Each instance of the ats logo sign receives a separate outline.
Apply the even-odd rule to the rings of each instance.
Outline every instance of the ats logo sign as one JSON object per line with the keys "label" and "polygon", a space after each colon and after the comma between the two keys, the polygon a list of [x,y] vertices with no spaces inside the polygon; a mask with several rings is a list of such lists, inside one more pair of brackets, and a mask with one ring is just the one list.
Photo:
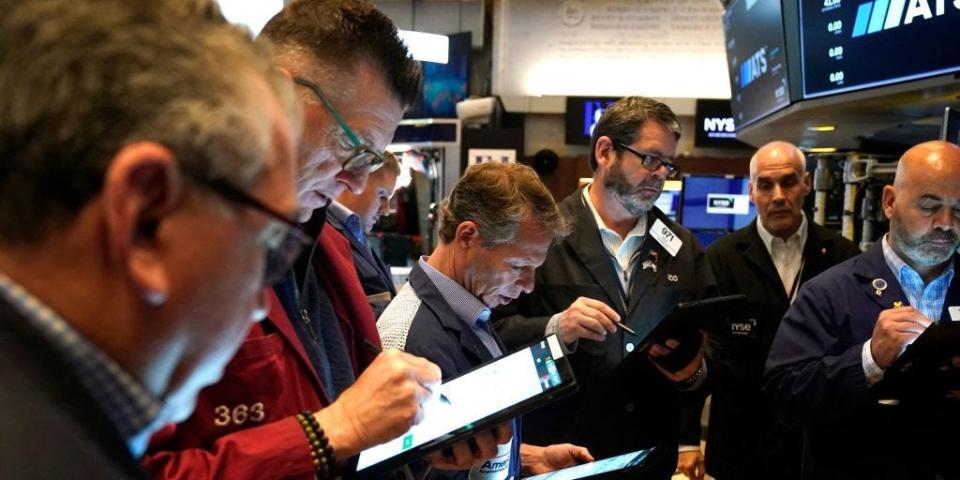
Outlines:
{"label": "ats logo sign", "polygon": [[[875,1],[859,4],[852,34],[852,38],[858,37],[911,24],[918,19],[927,20],[945,15],[949,6],[945,4],[950,0],[875,0]],[[952,12],[957,13],[960,9],[960,0],[952,0]]]}

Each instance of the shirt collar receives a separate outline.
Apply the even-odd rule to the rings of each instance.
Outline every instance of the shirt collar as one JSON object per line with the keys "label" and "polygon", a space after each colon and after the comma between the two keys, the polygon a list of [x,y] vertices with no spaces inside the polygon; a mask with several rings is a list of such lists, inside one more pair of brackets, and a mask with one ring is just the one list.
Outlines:
{"label": "shirt collar", "polygon": [[457,282],[437,270],[427,263],[429,256],[423,256],[419,259],[418,264],[441,294],[444,300],[465,324],[473,328],[479,319],[488,320],[490,315],[490,309],[483,302]]}
{"label": "shirt collar", "polygon": [[151,433],[159,426],[163,404],[146,391],[140,382],[84,337],[59,315],[0,271],[0,296],[8,302],[23,315],[29,327],[56,351],[73,371],[84,387],[100,408],[102,412],[87,412],[91,415],[101,414],[106,417],[120,435],[126,440],[132,454],[138,458],[144,453]]}
{"label": "shirt collar", "polygon": [[808,228],[806,215],[802,215],[801,223],[796,232],[785,240],[775,236],[766,229],[759,217],[756,219],[757,231],[768,253],[772,251],[772,247],[775,240],[781,245],[791,246],[792,245],[798,245],[801,252],[808,237]]}
{"label": "shirt collar", "polygon": [[[593,184],[590,184],[582,189],[582,196],[586,205],[593,216],[600,231],[611,233],[619,238],[619,235],[613,230],[607,227],[593,204],[589,194],[589,190]],[[637,219],[636,225],[626,236],[623,240],[629,239],[630,237],[637,236],[642,237],[646,232],[646,215],[640,215]]]}
{"label": "shirt collar", "polygon": [[[900,257],[888,242],[889,232],[883,236],[881,241],[884,258],[887,265],[896,276],[902,287],[904,283],[904,275],[910,275],[915,276],[922,284],[922,277]],[[940,279],[946,277],[948,283],[952,282],[952,278],[954,273],[954,267],[953,256],[948,262],[948,267],[935,279],[930,282],[931,283]]]}
{"label": "shirt collar", "polygon": [[336,201],[332,201],[328,208],[328,212],[332,217],[341,222],[344,226],[360,243],[364,243],[365,237],[361,223],[358,215],[342,204]]}

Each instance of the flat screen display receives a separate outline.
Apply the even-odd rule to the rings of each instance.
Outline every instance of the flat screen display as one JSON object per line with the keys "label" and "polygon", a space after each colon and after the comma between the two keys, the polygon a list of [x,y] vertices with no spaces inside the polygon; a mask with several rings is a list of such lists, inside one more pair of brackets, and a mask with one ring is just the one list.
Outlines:
{"label": "flat screen display", "polygon": [[404,117],[410,119],[433,118],[457,118],[456,111],[456,104],[468,97],[469,91],[468,86],[471,49],[471,32],[466,32],[449,35],[449,43],[448,62],[444,64],[432,62],[422,62],[423,76],[423,81],[420,99],[410,108],[405,112]]}
{"label": "flat screen display", "polygon": [[505,355],[440,385],[435,399],[424,404],[423,420],[398,438],[363,451],[358,458],[357,473],[364,477],[381,478],[382,472],[421,457],[467,436],[473,432],[511,419],[576,388],[576,380],[556,336],[552,335],[517,352]]}
{"label": "flat screen display", "polygon": [[957,35],[960,30],[960,2],[952,0],[801,0],[800,5],[804,99],[873,87],[960,71],[960,50],[957,46]]}
{"label": "flat screen display", "polygon": [[627,470],[642,469],[655,449],[641,450],[559,470],[527,478],[526,480],[575,480],[591,478],[598,478],[606,473],[621,472]]}
{"label": "flat screen display", "polygon": [[731,108],[738,128],[742,128],[790,104],[790,90],[788,78],[783,18],[780,0],[736,0],[729,5],[723,17],[728,66],[731,86]]}
{"label": "flat screen display", "polygon": [[731,104],[729,100],[698,99],[696,103],[696,119],[694,143],[694,147],[732,149],[750,149],[750,146],[736,140],[736,121],[731,110]]}
{"label": "flat screen display", "polygon": [[605,109],[617,101],[619,97],[567,97],[566,104],[566,113],[565,144],[574,144],[589,145],[594,127]]}
{"label": "flat screen display", "polygon": [[747,177],[697,176],[692,175],[684,178],[681,223],[690,230],[710,230],[727,232],[742,228],[749,224],[755,216],[755,207],[749,200]]}

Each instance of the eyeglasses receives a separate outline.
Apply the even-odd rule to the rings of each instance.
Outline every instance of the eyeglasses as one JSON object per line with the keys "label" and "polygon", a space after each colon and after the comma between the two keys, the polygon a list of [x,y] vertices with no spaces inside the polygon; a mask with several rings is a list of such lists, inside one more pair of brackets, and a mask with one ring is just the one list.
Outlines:
{"label": "eyeglasses", "polygon": [[318,98],[325,109],[335,120],[352,145],[353,153],[341,163],[344,171],[355,172],[367,169],[373,171],[380,167],[385,161],[383,155],[364,144],[359,137],[348,125],[317,84],[299,77],[294,77],[293,82],[311,90]]}
{"label": "eyeglasses", "polygon": [[282,279],[293,266],[303,249],[312,242],[311,238],[300,225],[286,216],[276,211],[232,184],[222,179],[211,179],[191,172],[187,172],[190,177],[208,187],[224,197],[243,205],[254,209],[269,217],[271,221],[261,233],[258,239],[266,248],[266,257],[264,273],[264,285],[272,285]]}
{"label": "eyeglasses", "polygon": [[671,178],[675,177],[679,172],[679,168],[671,161],[659,156],[641,152],[623,143],[617,141],[616,145],[630,152],[637,156],[641,161],[641,165],[646,169],[650,171],[657,171],[662,165],[666,170],[666,177]]}

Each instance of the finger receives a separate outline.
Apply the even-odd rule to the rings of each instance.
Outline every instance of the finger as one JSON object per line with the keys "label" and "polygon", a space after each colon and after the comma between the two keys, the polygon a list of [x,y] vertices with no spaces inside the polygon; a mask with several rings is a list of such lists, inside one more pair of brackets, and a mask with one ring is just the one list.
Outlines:
{"label": "finger", "polygon": [[649,354],[652,357],[663,357],[669,355],[672,351],[671,349],[661,344],[655,344],[650,347]]}
{"label": "finger", "polygon": [[575,330],[575,335],[579,338],[584,338],[592,340],[599,342],[603,342],[607,336],[603,333],[599,333],[579,325]]}
{"label": "finger", "polygon": [[667,339],[664,343],[665,346],[672,350],[677,348],[680,344],[680,341],[670,338],[671,339]]}
{"label": "finger", "polygon": [[469,444],[465,441],[461,441],[452,445],[453,461],[460,469],[468,468],[474,463],[474,456]]}
{"label": "finger", "polygon": [[492,429],[496,443],[498,444],[502,444],[512,439],[512,422],[505,422],[496,426]]}
{"label": "finger", "polygon": [[409,368],[409,372],[418,383],[426,386],[440,384],[442,376],[441,369],[437,365],[423,358],[407,354],[407,357],[403,359],[406,361]]}
{"label": "finger", "polygon": [[586,314],[579,313],[576,319],[578,324],[583,328],[601,336],[605,337],[607,330],[600,322]]}
{"label": "finger", "polygon": [[595,461],[593,456],[592,456],[587,448],[578,446],[572,446],[572,456],[580,463],[587,463]]}
{"label": "finger", "polygon": [[598,312],[612,321],[617,322],[621,321],[620,315],[611,307],[605,303],[600,301],[584,297],[580,298],[584,300],[583,305]]}
{"label": "finger", "polygon": [[498,445],[495,437],[492,431],[485,431],[481,432],[478,432],[473,438],[476,448],[475,457],[476,460],[486,460],[496,457],[498,452]]}

